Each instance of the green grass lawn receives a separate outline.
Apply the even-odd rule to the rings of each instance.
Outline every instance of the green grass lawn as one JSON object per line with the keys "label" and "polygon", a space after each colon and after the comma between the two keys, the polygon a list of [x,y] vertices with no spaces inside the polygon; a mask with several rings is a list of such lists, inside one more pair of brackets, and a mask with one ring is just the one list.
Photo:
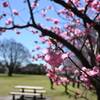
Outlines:
{"label": "green grass lawn", "polygon": [[[73,100],[75,100],[74,96],[74,92],[71,91],[76,91],[77,89],[78,88],[73,88],[70,84],[69,87],[68,86],[70,95],[66,95],[64,92],[64,87],[60,86],[55,86],[57,85],[53,86],[56,88],[53,90],[51,90],[50,87],[49,81],[47,77],[46,76],[34,75],[13,75],[13,77],[8,77],[7,75],[1,74],[0,75],[0,96],[5,96],[9,95],[9,92],[12,91],[13,91],[15,85],[30,85],[37,86],[41,86],[45,87],[46,91],[47,91],[46,96],[47,96],[51,98],[51,100],[70,100],[68,99]],[[96,96],[95,93],[88,91],[87,94],[88,100],[96,100]],[[80,98],[77,100],[85,100],[87,99]],[[83,89],[81,86],[80,91],[83,91]]]}

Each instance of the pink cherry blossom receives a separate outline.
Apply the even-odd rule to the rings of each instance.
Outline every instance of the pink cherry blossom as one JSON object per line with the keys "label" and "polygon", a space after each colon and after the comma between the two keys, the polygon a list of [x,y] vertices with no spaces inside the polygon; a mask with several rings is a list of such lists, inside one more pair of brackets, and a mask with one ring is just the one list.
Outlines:
{"label": "pink cherry blossom", "polygon": [[2,14],[1,16],[0,14],[0,21],[3,17]]}
{"label": "pink cherry blossom", "polygon": [[47,61],[51,60],[50,59],[50,55],[46,55],[44,59]]}
{"label": "pink cherry blossom", "polygon": [[5,32],[7,31],[5,29],[1,29],[0,27],[0,33]]}
{"label": "pink cherry blossom", "polygon": [[83,35],[81,33],[81,30],[77,28],[75,30],[75,35],[79,36]]}
{"label": "pink cherry blossom", "polygon": [[12,20],[11,18],[10,18],[6,20],[5,24],[7,25],[11,25],[13,21]]}
{"label": "pink cherry blossom", "polygon": [[58,11],[58,14],[61,14],[66,15],[66,9],[62,9]]}
{"label": "pink cherry blossom", "polygon": [[50,10],[52,9],[52,6],[48,6],[47,9]]}
{"label": "pink cherry blossom", "polygon": [[46,42],[50,47],[52,44],[53,43],[49,40],[47,40]]}
{"label": "pink cherry blossom", "polygon": [[60,21],[57,19],[53,19],[54,24],[59,24]]}
{"label": "pink cherry blossom", "polygon": [[96,11],[100,12],[100,1],[94,0],[93,1],[91,4],[91,5]]}
{"label": "pink cherry blossom", "polygon": [[89,76],[93,76],[97,75],[97,72],[92,70],[88,71],[90,72],[87,72]]}
{"label": "pink cherry blossom", "polygon": [[33,2],[31,3],[31,7],[33,10],[39,5],[37,3]]}
{"label": "pink cherry blossom", "polygon": [[61,54],[63,55],[61,56],[63,60],[68,57],[68,53],[63,53],[65,54]]}
{"label": "pink cherry blossom", "polygon": [[48,49],[44,49],[43,52],[45,54],[46,54],[50,51]]}
{"label": "pink cherry blossom", "polygon": [[22,32],[17,31],[16,30],[16,34],[18,35]]}
{"label": "pink cherry blossom", "polygon": [[82,13],[84,12],[85,8],[84,7],[81,7],[77,9]]}
{"label": "pink cherry blossom", "polygon": [[6,1],[2,3],[3,7],[8,7],[9,5],[10,4]]}
{"label": "pink cherry blossom", "polygon": [[17,15],[15,16],[19,15],[19,13],[16,9],[12,9],[14,10],[12,11],[14,15]]}
{"label": "pink cherry blossom", "polygon": [[78,24],[80,24],[80,19],[77,19],[76,22]]}
{"label": "pink cherry blossom", "polygon": [[49,17],[46,17],[47,22],[48,21],[52,21],[53,20]]}
{"label": "pink cherry blossom", "polygon": [[52,79],[53,82],[57,85],[65,85],[69,83],[70,82],[68,78],[67,77],[63,77],[56,74],[56,73],[62,71],[57,68],[53,68],[48,70],[47,71],[47,76],[51,79]]}
{"label": "pink cherry blossom", "polygon": [[79,3],[80,0],[72,0],[74,4],[75,4]]}
{"label": "pink cherry blossom", "polygon": [[[61,57],[62,53],[61,55],[61,52],[55,52],[51,50],[48,50],[48,53],[44,56],[47,57],[43,59],[52,66],[55,67],[59,66],[62,62],[63,60]],[[48,58],[49,58],[49,59],[48,60]]]}
{"label": "pink cherry blossom", "polygon": [[96,72],[97,75],[100,75],[100,68],[96,66],[94,68],[93,66],[93,71]]}
{"label": "pink cherry blossom", "polygon": [[33,34],[37,34],[39,32],[33,29],[31,29],[31,31]]}
{"label": "pink cherry blossom", "polygon": [[40,48],[40,46],[38,45],[35,47],[38,51]]}
{"label": "pink cherry blossom", "polygon": [[42,36],[43,37],[39,37],[41,42],[44,43],[48,40],[46,38]]}
{"label": "pink cherry blossom", "polygon": [[41,12],[41,14],[44,18],[46,16],[47,10],[48,9],[43,9]]}
{"label": "pink cherry blossom", "polygon": [[96,61],[99,62],[100,62],[100,55],[99,53],[96,57]]}
{"label": "pink cherry blossom", "polygon": [[65,77],[60,77],[61,80],[63,84],[69,83],[69,80]]}
{"label": "pink cherry blossom", "polygon": [[79,70],[76,69],[74,72],[75,75],[79,75]]}

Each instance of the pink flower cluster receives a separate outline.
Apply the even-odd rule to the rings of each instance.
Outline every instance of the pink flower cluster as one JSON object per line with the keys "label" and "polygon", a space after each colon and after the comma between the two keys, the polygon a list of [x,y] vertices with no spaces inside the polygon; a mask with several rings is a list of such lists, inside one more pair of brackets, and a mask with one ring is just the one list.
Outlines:
{"label": "pink flower cluster", "polygon": [[61,65],[61,64],[63,60],[61,56],[62,56],[62,53],[60,52],[55,51],[57,52],[52,51],[54,50],[48,49],[48,53],[45,55],[44,60],[51,65],[51,66],[56,67],[60,65]]}
{"label": "pink flower cluster", "polygon": [[10,18],[6,20],[5,24],[7,25],[11,25],[13,21],[12,20],[11,18]]}
{"label": "pink flower cluster", "polygon": [[56,73],[61,71],[57,68],[53,68],[48,70],[47,71],[47,76],[51,79],[52,79],[53,82],[57,85],[65,85],[69,83],[70,82],[68,78],[62,76],[56,75],[58,74]]}
{"label": "pink flower cluster", "polygon": [[14,15],[18,16],[19,14],[19,12],[15,9],[12,10],[12,11]]}
{"label": "pink flower cluster", "polygon": [[5,8],[9,6],[9,3],[6,1],[2,3],[3,7],[5,7]]}
{"label": "pink flower cluster", "polygon": [[100,62],[100,55],[99,53],[96,57],[96,61],[99,62]]}
{"label": "pink flower cluster", "polygon": [[32,10],[33,10],[39,5],[37,3],[33,2],[32,1],[31,6]]}
{"label": "pink flower cluster", "polygon": [[88,69],[85,67],[82,68],[83,72],[82,70],[82,75],[80,77],[81,81],[84,82],[85,86],[89,88],[90,87],[92,86],[91,82],[89,77],[100,76],[100,68],[95,66],[95,67],[92,68],[94,69]]}
{"label": "pink flower cluster", "polygon": [[60,20],[55,18],[47,17],[45,18],[47,19],[45,20],[50,21],[55,24],[59,24],[60,22]]}
{"label": "pink flower cluster", "polygon": [[100,12],[100,1],[96,0],[86,0],[89,4],[89,6],[93,8],[95,10],[99,12]]}

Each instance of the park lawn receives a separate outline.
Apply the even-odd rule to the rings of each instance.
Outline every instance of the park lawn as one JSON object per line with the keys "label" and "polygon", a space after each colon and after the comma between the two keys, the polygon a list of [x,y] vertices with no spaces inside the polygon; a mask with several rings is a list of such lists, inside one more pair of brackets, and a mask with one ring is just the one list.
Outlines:
{"label": "park lawn", "polygon": [[[0,75],[0,96],[8,96],[10,91],[13,91],[15,85],[30,85],[37,86],[41,86],[45,87],[46,91],[47,91],[46,96],[50,97],[51,99],[52,100],[66,100],[70,99],[71,100],[75,100],[74,95],[75,94],[73,93],[79,89],[75,88],[73,88],[70,84],[68,88],[69,89],[69,93],[71,93],[66,95],[64,92],[64,88],[61,86],[53,86],[56,88],[53,90],[50,89],[50,85],[49,81],[47,77],[42,75],[25,75],[17,74],[12,76],[14,77],[8,77],[7,75],[1,74]],[[96,96],[95,93],[88,91],[87,95],[88,99],[89,100],[96,100]],[[85,100],[87,99],[80,98],[77,100]],[[79,91],[83,91],[83,90],[82,86]],[[74,92],[72,92],[73,90]]]}

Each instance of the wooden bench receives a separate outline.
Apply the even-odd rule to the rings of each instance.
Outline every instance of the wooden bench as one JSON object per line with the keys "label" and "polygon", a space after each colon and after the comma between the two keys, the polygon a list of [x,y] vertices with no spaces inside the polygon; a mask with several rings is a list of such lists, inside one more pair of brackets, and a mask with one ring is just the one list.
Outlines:
{"label": "wooden bench", "polygon": [[15,100],[15,96],[18,95],[20,96],[20,100],[24,100],[24,96],[32,96],[33,98],[33,100],[36,100],[36,97],[41,95],[38,93],[32,93],[20,92],[10,92],[10,93],[12,96],[12,100]]}
{"label": "wooden bench", "polygon": [[[46,90],[42,89],[44,90],[36,90],[36,93],[46,93]],[[34,93],[34,90],[27,89],[27,91],[25,88],[24,92],[29,92]],[[20,89],[19,91],[21,92],[23,90]]]}
{"label": "wooden bench", "polygon": [[[40,95],[41,100],[43,98],[44,98],[43,94],[46,93],[46,90],[42,89],[44,90],[36,90],[35,93],[39,93]],[[25,93],[34,93],[34,90],[24,90]],[[22,91],[21,89],[20,92]]]}
{"label": "wooden bench", "polygon": [[[36,100],[37,97],[41,99],[44,99],[44,95],[42,94],[46,93],[46,89],[45,91],[44,87],[36,86],[24,86],[19,85],[15,86],[14,92],[10,92],[10,93],[13,97],[12,96],[13,100],[15,100],[15,96],[18,95],[21,97],[21,100],[25,99],[24,98],[24,97],[29,96],[29,97],[33,97],[33,100]],[[15,91],[15,89],[16,89],[16,90]]]}

